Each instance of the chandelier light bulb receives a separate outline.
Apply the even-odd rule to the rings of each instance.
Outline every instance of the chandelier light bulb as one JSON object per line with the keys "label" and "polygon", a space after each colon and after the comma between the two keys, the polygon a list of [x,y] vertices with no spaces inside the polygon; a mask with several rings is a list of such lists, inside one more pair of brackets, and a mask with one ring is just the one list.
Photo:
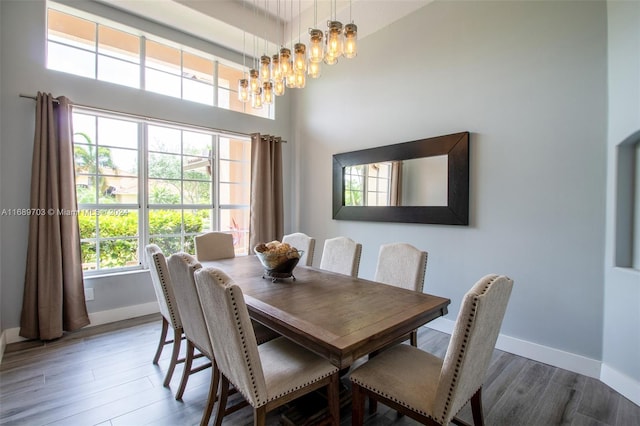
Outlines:
{"label": "chandelier light bulb", "polygon": [[262,92],[262,88],[258,88],[258,90],[254,92],[252,92],[251,97],[251,107],[254,109],[261,109],[263,105]]}
{"label": "chandelier light bulb", "polygon": [[306,71],[306,46],[301,43],[296,43],[294,47],[294,67],[296,72],[302,72]]}
{"label": "chandelier light bulb", "polygon": [[306,84],[306,75],[305,71],[296,71],[295,74],[295,82],[296,88],[304,88]]}
{"label": "chandelier light bulb", "polygon": [[250,99],[249,83],[248,79],[243,78],[238,80],[238,100],[241,102],[245,103],[249,101]]}
{"label": "chandelier light bulb", "polygon": [[326,54],[324,59],[324,63],[328,65],[333,65],[337,63],[338,62],[338,58],[330,55],[328,54]]}
{"label": "chandelier light bulb", "polygon": [[271,67],[271,78],[275,81],[282,79],[282,74],[280,66],[280,57],[278,54],[274,54],[272,58]]}
{"label": "chandelier light bulb", "polygon": [[343,54],[343,40],[342,23],[335,21],[330,21],[328,24],[329,28],[327,36],[326,44],[326,56],[337,58]]}
{"label": "chandelier light bulb", "polygon": [[250,84],[250,88],[252,93],[255,93],[261,90],[262,84],[259,74],[258,70],[254,69],[251,69],[249,74],[250,76],[249,82]]}
{"label": "chandelier light bulb", "polygon": [[264,103],[267,104],[273,104],[274,99],[273,98],[273,86],[272,82],[268,81],[263,83],[263,93]]}
{"label": "chandelier light bulb", "polygon": [[281,48],[280,53],[280,68],[282,76],[284,77],[288,76],[289,73],[291,68],[291,53],[290,49],[286,48]]}
{"label": "chandelier light bulb", "polygon": [[262,55],[260,61],[260,76],[263,82],[268,82],[271,78],[270,71],[271,73],[271,58],[266,55]]}
{"label": "chandelier light bulb", "polygon": [[347,58],[354,58],[357,54],[357,26],[352,23],[345,25],[344,32],[344,39],[345,37],[344,46],[344,56]]}
{"label": "chandelier light bulb", "polygon": [[309,77],[312,78],[319,78],[321,74],[321,62],[309,62],[307,72]]}
{"label": "chandelier light bulb", "polygon": [[318,63],[322,61],[324,56],[323,33],[320,29],[311,29],[310,32],[309,55],[309,62],[314,63]]}
{"label": "chandelier light bulb", "polygon": [[283,78],[279,78],[281,79],[274,80],[273,91],[274,95],[276,96],[280,96],[284,95],[285,91],[285,82]]}
{"label": "chandelier light bulb", "polygon": [[288,74],[286,76],[286,87],[289,88],[297,88],[295,75],[295,71],[294,67],[290,67]]}

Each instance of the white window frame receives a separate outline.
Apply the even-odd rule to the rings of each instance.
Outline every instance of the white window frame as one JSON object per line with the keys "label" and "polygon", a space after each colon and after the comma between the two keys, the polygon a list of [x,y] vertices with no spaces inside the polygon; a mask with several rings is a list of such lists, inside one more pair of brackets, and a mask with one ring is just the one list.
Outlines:
{"label": "white window frame", "polygon": [[[89,270],[84,271],[84,276],[95,276],[143,269],[148,267],[144,249],[150,240],[149,217],[150,209],[156,208],[166,210],[178,210],[211,209],[211,230],[220,230],[220,211],[227,209],[250,209],[249,205],[220,204],[219,199],[220,177],[219,171],[220,151],[220,138],[229,138],[241,141],[250,145],[250,140],[248,136],[225,131],[203,128],[180,123],[175,123],[127,114],[120,114],[110,111],[105,111],[80,107],[73,107],[74,113],[138,123],[138,145],[137,149],[138,157],[137,165],[138,171],[138,203],[130,203],[100,204],[98,199],[93,203],[78,204],[79,211],[103,208],[138,210],[138,265]],[[212,167],[211,180],[211,204],[150,204],[148,190],[148,161],[149,151],[147,130],[149,126],[155,126],[171,128],[184,131],[210,134],[213,138],[210,159]],[[186,233],[184,227],[181,227],[180,236],[182,248],[186,239],[192,237],[195,233]],[[96,262],[99,267],[99,242],[115,237],[103,238],[96,235]],[[180,156],[184,155],[182,141]],[[100,146],[100,141],[94,141],[96,146]],[[96,178],[100,175],[96,169]],[[243,160],[250,161],[250,157]],[[182,175],[180,181],[185,180]]]}

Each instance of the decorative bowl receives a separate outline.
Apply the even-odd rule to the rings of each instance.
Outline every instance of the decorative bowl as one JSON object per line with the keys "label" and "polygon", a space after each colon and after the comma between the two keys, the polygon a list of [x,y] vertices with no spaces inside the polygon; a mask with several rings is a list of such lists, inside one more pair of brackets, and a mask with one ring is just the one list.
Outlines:
{"label": "decorative bowl", "polygon": [[292,278],[295,282],[295,276],[293,275],[293,271],[304,252],[293,248],[287,251],[268,252],[270,251],[259,251],[258,248],[264,245],[259,245],[254,248],[254,252],[264,268],[263,278],[270,277],[274,283],[279,278]]}

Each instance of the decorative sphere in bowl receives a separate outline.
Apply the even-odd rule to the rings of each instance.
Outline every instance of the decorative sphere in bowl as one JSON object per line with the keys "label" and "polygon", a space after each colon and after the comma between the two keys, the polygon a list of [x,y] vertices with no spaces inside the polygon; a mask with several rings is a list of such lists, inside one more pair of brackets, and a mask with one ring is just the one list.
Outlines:
{"label": "decorative sphere in bowl", "polygon": [[265,270],[263,277],[267,276],[272,278],[272,281],[276,281],[277,278],[287,278],[291,277],[295,280],[292,271],[298,263],[303,251],[298,250],[287,243],[282,243],[278,241],[273,241],[268,243],[259,244],[254,248],[254,252],[263,266]]}

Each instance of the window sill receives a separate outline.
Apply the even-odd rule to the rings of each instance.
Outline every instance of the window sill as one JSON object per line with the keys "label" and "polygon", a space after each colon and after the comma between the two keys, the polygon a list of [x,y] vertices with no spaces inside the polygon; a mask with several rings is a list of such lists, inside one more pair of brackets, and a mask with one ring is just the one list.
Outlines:
{"label": "window sill", "polygon": [[139,268],[125,271],[113,272],[109,272],[87,275],[84,276],[84,281],[91,281],[95,279],[100,279],[113,277],[131,275],[144,273],[148,273],[150,269],[145,269],[141,267]]}

